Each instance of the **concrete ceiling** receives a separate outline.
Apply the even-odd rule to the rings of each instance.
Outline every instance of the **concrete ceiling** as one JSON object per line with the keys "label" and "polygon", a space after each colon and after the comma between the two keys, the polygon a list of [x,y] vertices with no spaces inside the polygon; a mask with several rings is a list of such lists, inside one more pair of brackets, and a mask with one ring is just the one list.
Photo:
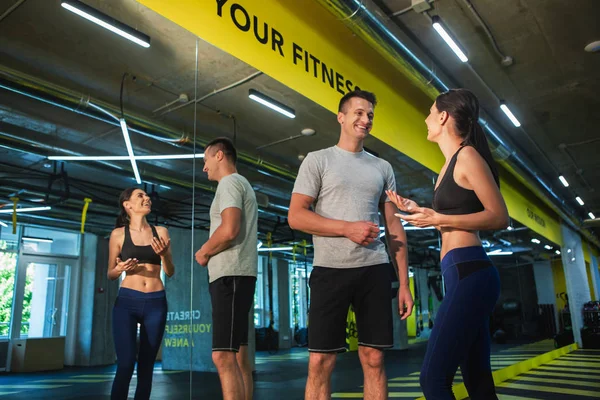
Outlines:
{"label": "concrete ceiling", "polygon": [[[132,0],[87,0],[83,2],[152,37],[152,46],[147,50],[104,30],[61,8],[59,0],[27,0],[0,21],[0,85],[33,93],[68,93],[71,110],[56,105],[67,101],[53,96],[54,105],[7,90],[0,90],[0,205],[10,203],[9,196],[19,193],[23,205],[47,203],[54,207],[45,217],[20,215],[19,220],[71,228],[78,226],[84,196],[93,198],[87,230],[106,235],[115,217],[118,192],[134,183],[130,162],[48,162],[47,155],[127,155],[119,127],[100,120],[86,102],[103,105],[119,117],[121,105],[120,88],[123,83],[122,109],[129,124],[138,128],[131,138],[136,155],[191,153],[194,142],[202,152],[202,144],[218,136],[235,137],[238,148],[251,161],[240,163],[240,172],[249,178],[261,198],[260,235],[273,230],[277,241],[297,240],[306,236],[289,231],[285,218],[294,176],[301,162],[298,156],[336,143],[340,130],[333,114],[269,77],[211,45]],[[598,152],[599,142],[567,147],[577,161],[577,166],[557,148],[560,143],[570,144],[595,138],[593,122],[600,118],[591,112],[597,104],[598,78],[592,73],[599,70],[599,55],[583,53],[583,45],[570,43],[559,33],[552,33],[552,18],[538,2],[515,1],[516,11],[490,1],[476,1],[502,48],[516,59],[509,69],[501,67],[458,0],[436,1],[440,13],[468,49],[474,66],[496,91],[515,105],[525,129],[510,132],[546,175],[554,177],[559,169],[572,183],[573,192],[565,191],[565,196],[577,192],[600,215],[600,198],[594,188],[598,184],[593,145]],[[195,197],[195,227],[207,228],[212,183],[206,180],[201,161],[173,160],[138,163],[147,191],[154,192],[155,220],[163,225],[191,227],[192,201]],[[399,190],[423,204],[430,204],[435,174],[373,137],[365,145],[393,164]],[[411,12],[396,18],[398,24],[417,38],[450,74],[467,86],[472,79],[433,34],[424,16]],[[297,118],[288,119],[247,99],[251,87],[295,109]],[[433,231],[410,231],[418,254],[425,255],[438,235]],[[302,128],[316,129],[316,136],[298,138],[256,150],[261,146],[300,134]],[[379,1],[379,5],[390,13],[410,5],[410,1]],[[157,111],[183,94],[191,100],[215,93],[198,104],[177,103]],[[577,28],[577,39],[584,42],[593,28]],[[18,1],[0,0],[0,16]],[[496,112],[490,96],[481,95],[483,104],[492,113]],[[534,56],[529,42],[533,37],[543,48]],[[561,50],[578,62],[558,60]],[[259,165],[267,163],[283,171],[281,175]],[[591,8],[571,13],[576,27],[575,15],[592,13]],[[581,167],[588,186],[575,173]],[[502,29],[508,20],[516,29]],[[546,21],[529,26],[534,18]],[[556,65],[542,67],[553,59]],[[547,2],[559,7],[560,1]],[[491,233],[483,236],[496,240]]]}
{"label": "concrete ceiling", "polygon": [[[579,219],[587,219],[590,211],[600,217],[600,159],[596,156],[600,150],[599,122],[600,90],[600,53],[585,52],[584,47],[589,43],[600,39],[600,13],[598,1],[592,0],[565,1],[557,0],[430,0],[433,9],[427,12],[431,15],[438,15],[466,51],[472,69],[461,63],[432,28],[430,20],[423,14],[408,9],[411,5],[411,0],[374,0],[376,4],[435,61],[436,67],[443,71],[460,85],[474,90],[487,111],[532,162],[537,171],[576,212]],[[500,51],[514,60],[511,66],[503,66],[499,55],[480,22],[469,8],[469,3],[473,6],[489,29]],[[522,128],[515,128],[499,109],[498,99],[505,99],[522,124]],[[564,175],[571,185],[565,189],[558,181],[558,175]],[[578,195],[586,202],[583,208],[574,200]],[[477,74],[483,79],[485,85],[478,79]]]}

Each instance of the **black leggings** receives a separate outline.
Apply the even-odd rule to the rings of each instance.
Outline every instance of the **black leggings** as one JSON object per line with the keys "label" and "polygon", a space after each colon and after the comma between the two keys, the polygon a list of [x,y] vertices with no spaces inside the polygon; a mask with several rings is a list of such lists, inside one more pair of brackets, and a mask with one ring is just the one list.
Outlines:
{"label": "black leggings", "polygon": [[448,252],[442,261],[442,270],[446,287],[446,293],[436,317],[435,324],[430,337],[420,376],[421,387],[427,400],[454,400],[452,384],[455,373],[460,366],[465,385],[472,400],[493,400],[497,398],[491,373],[489,319],[499,296],[500,288],[499,274],[481,246],[454,249]]}
{"label": "black leggings", "polygon": [[[117,357],[117,369],[111,392],[111,400],[127,400],[130,381],[133,374],[137,354],[138,363],[137,370],[137,386],[135,396],[135,400],[146,400],[150,397],[155,359],[161,343],[165,328],[166,320],[167,306],[165,290],[147,293],[125,288],[121,288],[113,309],[113,335]],[[138,355],[136,345],[138,322],[140,326],[140,346]]]}

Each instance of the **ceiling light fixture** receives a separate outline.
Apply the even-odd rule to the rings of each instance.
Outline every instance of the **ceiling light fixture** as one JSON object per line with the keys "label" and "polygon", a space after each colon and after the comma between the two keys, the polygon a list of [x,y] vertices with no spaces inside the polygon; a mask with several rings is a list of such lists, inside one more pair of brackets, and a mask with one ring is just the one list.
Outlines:
{"label": "ceiling light fixture", "polygon": [[61,2],[61,6],[66,9],[90,21],[139,45],[145,48],[150,48],[150,37],[144,33],[140,32],[125,24],[101,12],[96,9],[76,0],[66,0]]}
{"label": "ceiling light fixture", "polygon": [[513,124],[516,128],[521,126],[521,124],[504,102],[501,102],[500,107],[502,111],[503,111]]}
{"label": "ceiling light fixture", "polygon": [[596,218],[594,214],[591,212],[589,212],[588,215],[590,218],[590,219],[594,219]]}
{"label": "ceiling light fixture", "polygon": [[295,118],[295,111],[291,108],[263,94],[253,89],[249,89],[249,98],[271,109],[280,113],[289,118]]}
{"label": "ceiling light fixture", "polygon": [[541,243],[539,239],[536,238],[532,238],[531,241],[532,243],[539,244]]}
{"label": "ceiling light fixture", "polygon": [[553,248],[553,247],[549,245],[545,245],[544,248],[548,250],[552,250]]}
{"label": "ceiling light fixture", "polygon": [[48,238],[44,238],[32,237],[23,236],[22,239],[24,241],[38,242],[45,243],[53,243],[53,239]]}
{"label": "ceiling light fixture", "polygon": [[[58,161],[125,161],[132,159],[128,156],[49,156],[48,159]],[[160,155],[149,155],[143,156],[135,155],[133,157],[136,161],[153,160],[162,160],[183,159],[204,158],[204,153],[199,153],[197,154],[182,154]]]}
{"label": "ceiling light fixture", "polygon": [[513,252],[511,251],[500,251],[502,252],[486,253],[490,256],[502,256],[513,255]]}
{"label": "ceiling light fixture", "polygon": [[290,251],[294,249],[292,246],[288,246],[290,247],[262,247],[257,250],[259,252],[269,252],[286,251]]}
{"label": "ceiling light fixture", "polygon": [[561,253],[560,250],[555,250],[555,254],[558,255],[562,254]]}
{"label": "ceiling light fixture", "polygon": [[9,226],[5,223],[1,221],[0,222],[0,226],[4,227],[8,227]]}
{"label": "ceiling light fixture", "polygon": [[578,196],[577,195],[576,200],[582,207],[584,204],[584,203],[582,199]]}
{"label": "ceiling light fixture", "polygon": [[568,187],[569,185],[569,184],[562,174],[560,177],[559,175],[559,180],[560,180],[564,187]]}
{"label": "ceiling light fixture", "polygon": [[141,184],[141,178],[138,170],[131,143],[127,125],[125,119],[121,118],[120,120],[120,124],[123,135],[126,145],[127,150],[131,163],[133,169],[137,184]]}
{"label": "ceiling light fixture", "polygon": [[[52,208],[49,206],[44,206],[42,207],[19,208],[15,210],[17,211],[15,212],[20,213],[33,212],[50,210]],[[2,214],[9,214],[13,213],[13,209],[1,209],[0,212]]]}
{"label": "ceiling light fixture", "polygon": [[462,62],[467,62],[468,58],[456,42],[452,38],[443,25],[439,16],[432,16],[432,26],[456,55]]}

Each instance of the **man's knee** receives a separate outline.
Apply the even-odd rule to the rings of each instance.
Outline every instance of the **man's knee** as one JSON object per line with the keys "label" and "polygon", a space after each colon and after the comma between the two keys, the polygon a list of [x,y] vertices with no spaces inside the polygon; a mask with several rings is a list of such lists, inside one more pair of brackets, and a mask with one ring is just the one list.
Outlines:
{"label": "man's knee", "polygon": [[309,356],[309,372],[320,374],[331,374],[335,365],[336,359],[336,353],[319,353],[311,352]]}
{"label": "man's knee", "polygon": [[384,353],[382,350],[374,348],[363,346],[359,346],[359,356],[361,363],[364,367],[379,369],[384,367]]}
{"label": "man's knee", "polygon": [[233,365],[237,362],[236,359],[236,353],[229,351],[212,351],[212,358],[213,362],[218,369],[223,368],[229,367]]}

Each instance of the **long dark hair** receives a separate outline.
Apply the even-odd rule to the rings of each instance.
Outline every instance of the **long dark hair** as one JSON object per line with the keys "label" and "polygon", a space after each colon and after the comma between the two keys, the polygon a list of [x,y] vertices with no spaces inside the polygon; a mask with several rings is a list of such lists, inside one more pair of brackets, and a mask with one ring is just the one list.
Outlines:
{"label": "long dark hair", "polygon": [[119,207],[120,211],[119,215],[116,220],[115,228],[117,228],[129,225],[130,220],[128,215],[123,205],[124,202],[129,200],[133,192],[139,188],[131,187],[126,189],[120,194],[119,199]]}
{"label": "long dark hair", "polygon": [[463,140],[461,146],[473,146],[487,163],[498,186],[500,185],[498,169],[489,147],[487,139],[483,130],[478,121],[480,108],[478,99],[472,92],[466,89],[451,89],[438,96],[435,103],[436,107],[439,112],[445,111],[452,116],[455,122],[455,126],[458,133]]}

